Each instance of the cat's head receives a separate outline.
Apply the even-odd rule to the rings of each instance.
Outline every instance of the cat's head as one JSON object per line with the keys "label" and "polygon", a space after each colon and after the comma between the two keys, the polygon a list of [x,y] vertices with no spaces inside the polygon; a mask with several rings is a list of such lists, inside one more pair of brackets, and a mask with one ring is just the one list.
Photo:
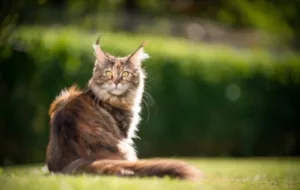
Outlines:
{"label": "cat's head", "polygon": [[100,99],[106,100],[113,97],[120,97],[135,98],[127,96],[136,96],[138,91],[142,84],[145,77],[145,74],[141,66],[142,61],[150,57],[143,51],[144,44],[140,45],[140,47],[133,53],[127,56],[123,57],[117,57],[104,52],[100,47],[99,38],[93,46],[96,58],[92,77],[89,82],[89,86]]}

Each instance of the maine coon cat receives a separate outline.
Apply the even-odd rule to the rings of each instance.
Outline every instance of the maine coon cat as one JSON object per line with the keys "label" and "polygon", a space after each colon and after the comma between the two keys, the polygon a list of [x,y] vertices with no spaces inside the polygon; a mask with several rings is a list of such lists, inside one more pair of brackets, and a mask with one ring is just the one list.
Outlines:
{"label": "maine coon cat", "polygon": [[102,51],[98,39],[95,45],[93,45],[96,58],[92,76],[88,83],[86,90],[81,90],[75,85],[62,91],[55,99],[52,103],[49,110],[51,130],[50,131],[50,138],[47,149],[46,161],[49,171],[70,174],[86,173],[102,175],[135,176],[139,177],[148,176],[155,176],[159,177],[168,176],[176,178],[193,180],[198,178],[200,174],[198,170],[182,161],[167,159],[153,159],[139,160],[136,155],[133,140],[140,120],[139,113],[141,110],[140,104],[142,99],[146,74],[142,67],[142,62],[149,57],[144,51],[144,43],[133,53],[124,57],[116,57]]}

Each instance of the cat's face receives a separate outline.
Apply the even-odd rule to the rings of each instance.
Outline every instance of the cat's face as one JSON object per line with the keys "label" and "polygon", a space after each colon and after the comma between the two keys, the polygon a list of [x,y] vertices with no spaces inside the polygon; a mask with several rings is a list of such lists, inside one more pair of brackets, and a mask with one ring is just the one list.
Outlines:
{"label": "cat's face", "polygon": [[121,96],[125,94],[129,91],[135,91],[139,85],[140,81],[140,76],[143,74],[140,65],[141,64],[133,63],[126,57],[122,58],[118,58],[111,56],[107,55],[107,58],[101,63],[97,60],[95,65],[93,75],[94,84],[100,88],[106,91],[112,95]]}
{"label": "cat's face", "polygon": [[99,98],[104,100],[108,100],[112,98],[125,98],[127,101],[135,98],[136,92],[143,82],[145,76],[141,67],[141,62],[145,59],[149,57],[143,50],[143,46],[141,46],[133,53],[125,57],[116,57],[103,52],[100,48],[100,44],[96,44],[94,47],[96,59],[93,71],[93,75],[89,83],[90,87]]}

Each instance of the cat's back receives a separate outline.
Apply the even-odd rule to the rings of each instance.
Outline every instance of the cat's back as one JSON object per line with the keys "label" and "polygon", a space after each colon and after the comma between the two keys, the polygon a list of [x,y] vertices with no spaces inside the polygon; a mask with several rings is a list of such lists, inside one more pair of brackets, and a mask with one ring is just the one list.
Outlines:
{"label": "cat's back", "polygon": [[53,171],[61,169],[73,160],[94,154],[99,157],[108,152],[115,152],[117,149],[117,144],[121,138],[121,134],[116,124],[111,115],[102,108],[96,105],[98,101],[89,95],[89,93],[81,90],[74,85],[69,88],[62,91],[53,101],[49,110],[51,131],[50,134],[50,141],[48,145],[47,152],[48,167]]}
{"label": "cat's back", "polygon": [[76,85],[72,85],[70,88],[62,90],[60,94],[53,100],[50,106],[49,113],[51,120],[53,120],[56,114],[57,115],[61,110],[66,111],[72,109],[71,107],[76,105],[75,104],[81,99],[82,92]]}
{"label": "cat's back", "polygon": [[121,132],[118,126],[118,121],[112,113],[108,109],[101,106],[98,100],[90,90],[85,91],[81,91],[75,84],[69,88],[62,91],[53,101],[49,109],[50,121],[51,126],[55,128],[66,128],[78,131],[81,134],[91,134],[101,136],[105,140],[110,136],[114,136],[111,138],[116,138],[120,139],[122,136]]}
{"label": "cat's back", "polygon": [[63,126],[68,126],[68,128],[72,128],[75,130],[83,130],[86,132],[93,133],[91,130],[95,131],[101,128],[106,128],[107,125],[111,126],[116,124],[112,116],[104,109],[99,105],[99,99],[96,99],[90,91],[83,91],[79,89],[75,84],[69,88],[62,90],[60,94],[54,99],[50,107],[49,112],[51,124],[52,127]]}

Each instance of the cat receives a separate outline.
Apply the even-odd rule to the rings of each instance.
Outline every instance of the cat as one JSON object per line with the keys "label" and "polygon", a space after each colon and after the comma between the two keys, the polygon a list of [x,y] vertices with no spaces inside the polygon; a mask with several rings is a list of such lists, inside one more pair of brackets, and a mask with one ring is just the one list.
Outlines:
{"label": "cat", "polygon": [[141,44],[135,52],[125,57],[117,57],[103,51],[100,47],[99,37],[93,47],[96,59],[93,70],[92,76],[88,83],[86,90],[80,90],[76,84],[64,90],[52,101],[49,111],[50,119],[50,136],[46,154],[46,163],[49,171],[54,173],[73,174],[85,173],[103,175],[135,177],[161,177],[168,176],[172,178],[191,180],[197,180],[201,175],[198,169],[180,160],[168,159],[144,159],[139,160],[136,155],[133,140],[135,136],[140,119],[141,104],[144,88],[144,82],[146,78],[146,73],[142,66],[142,62],[150,57],[144,50],[145,44]]}

